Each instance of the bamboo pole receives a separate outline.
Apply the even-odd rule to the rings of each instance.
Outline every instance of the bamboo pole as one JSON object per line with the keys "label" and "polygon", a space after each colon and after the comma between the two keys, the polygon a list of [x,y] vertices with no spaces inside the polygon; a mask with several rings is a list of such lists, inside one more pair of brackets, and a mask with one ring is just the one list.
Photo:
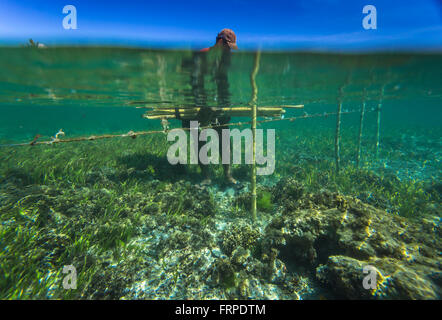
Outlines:
{"label": "bamboo pole", "polygon": [[252,152],[252,164],[251,195],[251,200],[252,216],[253,220],[256,220],[257,208],[256,202],[257,198],[256,183],[256,165],[255,161],[256,157],[256,139],[257,109],[256,103],[257,101],[258,88],[256,84],[256,76],[258,72],[259,68],[260,58],[261,54],[260,51],[257,51],[255,57],[253,70],[250,76],[250,78],[252,89],[252,97],[250,103],[252,110],[252,125],[251,125],[253,141]]}
{"label": "bamboo pole", "polygon": [[151,119],[174,119],[177,117],[174,115],[154,115],[150,116],[146,115],[143,115],[144,118]]}
{"label": "bamboo pole", "polygon": [[336,171],[339,172],[340,170],[340,136],[341,118],[342,104],[342,100],[339,100],[337,112],[336,132],[335,137],[335,153]]}
{"label": "bamboo pole", "polygon": [[[174,113],[178,111],[179,112],[195,112],[195,113],[199,112],[201,108],[170,108],[164,109],[155,109],[151,111],[148,112],[149,114],[153,112],[172,112]],[[230,112],[247,111],[249,112],[253,109],[250,107],[237,107],[233,108],[214,108],[213,111]],[[284,113],[286,111],[281,107],[258,107],[257,109],[258,111],[269,112],[280,112]]]}
{"label": "bamboo pole", "polygon": [[[164,116],[165,118],[172,119],[176,118],[178,114],[178,119],[195,119],[197,116],[197,112],[187,111],[184,112],[182,111],[177,114],[175,111],[154,111],[143,115],[144,118],[151,119],[160,119]],[[258,116],[273,117],[279,117],[286,112],[282,110],[258,110],[257,114]],[[240,110],[233,112],[228,112],[220,114],[220,116],[226,114],[233,117],[250,117],[250,113],[252,110],[251,107],[248,111],[244,111]]]}
{"label": "bamboo pole", "polygon": [[[336,170],[338,174],[340,170],[340,135],[341,119],[342,105],[343,93],[343,89],[346,84],[344,84],[339,88],[338,105],[336,114],[337,116],[336,124],[335,139],[335,160]],[[346,83],[348,83],[349,79],[348,77]]]}
{"label": "bamboo pole", "polygon": [[[298,104],[300,105],[291,105],[271,106],[264,106],[258,107],[258,109],[265,108],[275,108],[279,109],[282,108],[286,108],[303,109],[304,105],[302,104]],[[135,108],[142,109],[150,109],[157,110],[170,109],[174,109],[177,107],[171,106],[139,106]],[[190,107],[186,107],[182,106],[184,107],[178,107],[181,109],[198,109],[200,108]],[[230,108],[225,108],[227,109],[246,108],[248,107],[228,107]],[[221,109],[217,107],[213,108],[219,109]],[[135,104],[133,103],[128,103],[131,104]]]}
{"label": "bamboo pole", "polygon": [[365,102],[365,97],[364,95],[364,100],[362,106],[360,116],[360,122],[358,139],[357,156],[356,162],[357,168],[359,168],[361,155],[361,146],[363,127],[363,120],[365,112],[366,100]]}
{"label": "bamboo pole", "polygon": [[[298,105],[285,105],[279,106],[282,108],[290,108],[303,109],[304,107],[304,105],[302,104]],[[278,107],[274,107],[266,106],[268,108],[278,108]],[[258,107],[258,109],[260,108],[262,107]]]}
{"label": "bamboo pole", "polygon": [[340,170],[340,139],[341,117],[342,111],[343,95],[343,91],[344,87],[350,84],[351,77],[351,73],[350,72],[347,76],[345,83],[339,88],[339,92],[337,114],[336,130],[335,137],[335,154],[336,170],[338,174]]}
{"label": "bamboo pole", "polygon": [[381,116],[381,112],[383,99],[384,95],[385,85],[383,85],[381,91],[379,102],[377,108],[377,120],[376,139],[376,159],[380,158],[379,157],[380,139],[380,134]]}
{"label": "bamboo pole", "polygon": [[[178,108],[174,109],[168,108],[170,109],[157,109],[149,111],[143,115],[144,118],[151,119],[160,119],[163,117],[167,119],[173,119],[178,117],[180,119],[191,119],[196,118],[200,108]],[[237,107],[235,108],[217,108],[215,111],[219,112],[221,117],[223,115],[228,115],[234,117],[249,117],[253,107]],[[261,107],[257,107],[257,116],[279,117],[286,112],[282,107],[277,108]]]}

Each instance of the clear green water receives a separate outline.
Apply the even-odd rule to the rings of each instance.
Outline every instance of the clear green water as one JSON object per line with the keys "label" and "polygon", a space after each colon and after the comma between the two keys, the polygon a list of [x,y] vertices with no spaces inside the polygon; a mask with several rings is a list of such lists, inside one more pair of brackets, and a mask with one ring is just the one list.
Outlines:
{"label": "clear green water", "polygon": [[[111,48],[65,48],[40,50],[12,49],[0,49],[1,138],[14,141],[32,138],[36,134],[52,135],[60,128],[65,129],[68,136],[95,133],[123,132],[142,129],[157,124],[139,119],[144,110],[136,110],[130,102],[143,101],[150,105],[190,105],[194,102],[189,81],[191,68],[183,65],[183,61],[191,58],[193,52],[171,51],[157,51]],[[343,91],[344,110],[359,108],[366,88],[368,107],[376,107],[382,87],[386,86],[383,100],[383,130],[391,125],[404,125],[440,128],[442,83],[440,75],[442,70],[442,57],[438,55],[409,55],[405,54],[363,55],[344,55],[293,53],[263,53],[257,80],[258,90],[258,105],[304,104],[306,113],[335,111],[340,87],[345,84]],[[251,98],[250,73],[253,66],[253,53],[234,53],[228,73],[230,101],[234,106],[247,104]],[[207,76],[205,85],[207,105],[216,105],[216,83]]]}
{"label": "clear green water", "polygon": [[[342,101],[342,109],[356,112],[341,117],[341,173],[335,173],[335,116],[266,123],[260,127],[276,129],[276,170],[272,176],[258,178],[258,187],[262,198],[257,222],[250,221],[247,208],[238,207],[238,198],[248,190],[249,170],[247,166],[234,166],[233,175],[246,187],[240,191],[224,186],[220,167],[213,167],[214,185],[205,191],[212,192],[218,212],[203,219],[197,209],[173,202],[165,209],[161,205],[176,197],[174,189],[192,198],[192,189],[201,179],[197,165],[179,169],[168,164],[165,155],[168,145],[164,135],[59,144],[55,146],[13,147],[7,145],[30,141],[39,133],[47,141],[61,128],[66,134],[65,138],[161,129],[160,121],[143,119],[141,106],[194,106],[197,99],[208,106],[218,106],[223,98],[233,106],[246,106],[251,98],[250,76],[254,61],[254,52],[235,52],[225,72],[227,79],[223,95],[219,95],[218,79],[210,68],[206,72],[203,91],[196,98],[190,79],[195,67],[188,63],[194,53],[187,51],[165,51],[111,48],[0,48],[0,189],[2,270],[12,270],[1,274],[1,298],[165,298],[175,299],[198,298],[248,298],[293,299],[298,296],[283,293],[287,285],[275,284],[275,292],[260,297],[251,286],[247,294],[243,294],[244,279],[258,279],[264,287],[272,281],[236,267],[211,287],[197,281],[201,294],[176,288],[168,282],[165,291],[155,291],[164,277],[152,271],[147,287],[140,285],[144,263],[149,264],[149,270],[163,270],[166,278],[177,283],[180,274],[205,274],[203,268],[179,269],[161,250],[174,251],[181,266],[180,254],[189,248],[198,256],[202,247],[212,248],[217,245],[232,259],[221,244],[226,242],[220,230],[234,224],[250,225],[260,231],[258,247],[250,245],[252,256],[267,262],[260,254],[270,237],[265,228],[268,223],[280,215],[284,216],[271,188],[282,178],[295,178],[313,195],[324,189],[358,199],[379,209],[391,216],[401,216],[418,226],[422,218],[439,222],[441,209],[442,111],[442,54],[391,54],[345,55],[279,52],[262,54],[257,81],[259,106],[305,104],[304,110],[287,110],[286,117],[337,112],[338,101]],[[323,289],[327,298],[345,297],[345,293],[318,284],[310,272],[327,260],[321,259],[303,273],[283,248],[277,258],[286,264],[291,278],[298,272],[310,280],[311,291],[300,298],[321,298]],[[153,234],[177,238],[178,243],[188,243],[186,230],[178,237],[176,229],[191,224],[194,216],[217,237],[211,242],[195,241],[181,247],[172,243],[150,243]],[[62,265],[76,264],[83,274],[77,292],[60,290]],[[359,111],[364,100],[366,104],[361,150],[361,165],[356,169],[356,155],[360,117]],[[382,100],[379,154],[376,158],[377,106]],[[147,202],[159,205],[159,212],[150,216],[140,209]],[[440,231],[436,231],[436,244],[428,250],[436,260],[440,252]],[[219,258],[213,268],[228,271]],[[208,65],[216,65],[218,58],[212,57]],[[104,273],[107,280],[97,277],[98,270]],[[411,292],[421,292],[419,287],[411,285]],[[179,121],[171,120],[172,126],[180,126]],[[157,193],[166,194],[160,202]],[[233,118],[234,123],[247,118]],[[431,294],[416,296],[434,298]],[[105,280],[105,288],[97,284]]]}

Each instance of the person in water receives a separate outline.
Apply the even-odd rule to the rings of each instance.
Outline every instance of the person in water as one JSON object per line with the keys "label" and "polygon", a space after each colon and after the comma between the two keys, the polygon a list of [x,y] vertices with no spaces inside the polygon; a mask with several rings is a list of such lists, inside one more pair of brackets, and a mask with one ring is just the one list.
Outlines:
{"label": "person in water", "polygon": [[[207,96],[204,85],[206,75],[211,75],[216,85],[217,101],[218,107],[230,107],[230,98],[228,78],[228,69],[230,65],[231,49],[238,49],[236,42],[236,34],[230,29],[223,29],[217,36],[214,46],[200,50],[194,54],[191,64],[191,80],[192,94],[195,106],[201,108],[194,120],[199,122],[199,127],[203,126],[214,125],[214,130],[216,130],[220,139],[219,143],[220,155],[222,154],[222,129],[228,129],[226,125],[230,120],[230,116],[221,115],[216,107],[212,108],[207,106]],[[223,164],[224,176],[227,182],[231,184],[238,185],[237,181],[232,177],[230,164]],[[208,165],[199,164],[204,179],[202,184],[207,185],[211,183]],[[182,120],[182,128],[189,128],[191,120]]]}

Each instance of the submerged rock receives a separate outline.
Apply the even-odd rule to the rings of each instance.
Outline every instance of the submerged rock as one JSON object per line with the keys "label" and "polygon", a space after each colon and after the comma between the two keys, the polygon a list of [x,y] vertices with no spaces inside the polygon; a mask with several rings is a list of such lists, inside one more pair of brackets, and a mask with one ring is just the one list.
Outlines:
{"label": "submerged rock", "polygon": [[305,191],[303,185],[296,180],[296,179],[292,177],[282,179],[277,183],[273,189],[272,202],[278,203],[282,205],[288,209],[294,209],[298,201],[303,195]]}
{"label": "submerged rock", "polygon": [[[431,267],[423,265],[410,265],[394,259],[386,258],[374,258],[367,261],[362,261],[345,256],[330,256],[326,264],[317,268],[317,276],[320,281],[333,288],[338,298],[339,297],[350,299],[369,299],[373,298],[392,299],[438,299],[440,295],[440,286],[433,281],[431,281],[431,277],[436,274],[439,280],[442,274]],[[364,288],[363,281],[364,277],[368,276],[368,272],[362,276],[360,275],[367,266],[377,266],[374,268],[376,275],[376,283],[373,289],[369,288]]]}
{"label": "submerged rock", "polygon": [[234,251],[240,247],[254,249],[254,247],[257,243],[257,239],[261,236],[260,232],[258,230],[254,229],[248,224],[242,223],[244,224],[236,224],[227,229],[222,231],[220,235],[221,243],[221,248],[226,255],[230,256]]}
{"label": "submerged rock", "polygon": [[[265,253],[273,249],[278,250],[278,258],[282,260],[290,271],[308,274],[316,270],[316,278],[332,292],[333,296],[352,299],[382,298],[391,299],[438,299],[441,293],[440,288],[441,271],[440,267],[441,241],[441,233],[438,219],[423,219],[420,223],[412,222],[404,218],[389,214],[364,203],[357,199],[327,192],[321,192],[317,194],[305,194],[300,198],[298,192],[293,192],[291,197],[281,196],[282,187],[273,194],[278,196],[283,207],[280,214],[274,217],[267,227],[261,244]],[[368,290],[363,287],[364,274],[363,267],[370,265],[377,269],[379,273],[376,290]],[[297,184],[289,180],[290,185],[285,190],[298,190]]]}

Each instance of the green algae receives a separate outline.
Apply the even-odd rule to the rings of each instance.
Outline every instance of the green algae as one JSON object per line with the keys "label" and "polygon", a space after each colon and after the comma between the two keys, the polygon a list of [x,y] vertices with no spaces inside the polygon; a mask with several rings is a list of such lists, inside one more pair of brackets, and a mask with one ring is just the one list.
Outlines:
{"label": "green algae", "polygon": [[269,212],[273,209],[273,207],[271,199],[271,193],[267,191],[262,191],[264,192],[259,193],[257,200],[257,206],[258,210]]}
{"label": "green algae", "polygon": [[[170,225],[177,228],[158,250],[158,257],[166,257],[168,251],[215,246],[217,240],[228,259],[216,266],[219,279],[217,283],[234,297],[251,294],[250,274],[244,274],[242,264],[259,259],[254,268],[261,279],[271,279],[278,253],[268,249],[262,239],[275,237],[279,231],[271,228],[265,236],[246,223],[224,230],[214,242],[209,241],[204,227],[211,229],[220,210],[211,192],[201,190],[192,183],[180,180],[181,174],[168,175],[164,172],[174,168],[164,167],[164,157],[167,145],[161,137],[148,137],[130,141],[130,149],[125,141],[106,141],[74,145],[43,146],[13,150],[10,154],[2,153],[1,174],[1,268],[8,271],[0,276],[1,297],[10,299],[43,298],[61,298],[65,299],[94,298],[106,299],[122,297],[127,284],[137,280],[136,275],[147,267],[142,247],[132,241],[141,235],[140,225],[154,231],[162,225]],[[277,168],[277,173],[287,175],[286,170],[290,170],[292,178],[283,178],[274,190],[260,186],[258,204],[259,211],[275,214],[278,206],[282,206],[287,214],[296,214],[298,209],[334,206],[344,213],[348,207],[344,199],[325,193],[317,193],[321,189],[338,190],[344,194],[351,194],[377,207],[414,219],[433,213],[429,204],[440,204],[440,192],[421,181],[399,180],[391,175],[373,172],[365,168],[358,169],[350,165],[343,167],[339,175],[334,174],[332,162],[323,161],[321,165],[305,163],[299,166],[281,163]],[[64,290],[61,286],[63,276],[62,267],[73,263],[81,275],[77,291]],[[242,219],[247,217],[247,206],[250,202],[247,193],[240,193],[236,200],[245,212]],[[198,169],[190,166],[183,169],[185,176],[197,177]],[[283,225],[284,218],[273,218],[271,226]],[[179,268],[171,272],[176,282],[181,281]],[[157,145],[146,152],[146,145]],[[223,175],[218,169],[214,174]],[[370,197],[363,196],[370,191]]]}
{"label": "green algae", "polygon": [[[190,285],[191,278],[197,286],[201,276],[212,270],[211,282],[217,295],[234,299],[254,296],[276,278],[287,298],[295,299],[302,285],[294,280],[298,274],[291,269],[289,252],[302,250],[306,254],[298,258],[310,272],[317,264],[308,264],[315,257],[307,240],[290,241],[284,250],[284,232],[280,229],[287,228],[296,219],[302,219],[307,227],[316,213],[310,211],[311,217],[301,210],[329,210],[328,214],[343,214],[354,207],[353,197],[395,216],[406,217],[410,222],[439,215],[441,202],[439,187],[434,181],[400,178],[391,170],[374,170],[366,157],[361,168],[356,168],[351,161],[351,153],[343,152],[341,173],[335,173],[333,159],[326,156],[330,150],[326,140],[311,138],[299,141],[299,146],[277,154],[278,162],[275,174],[275,187],[265,186],[266,178],[259,178],[258,193],[259,225],[250,224],[248,210],[250,203],[246,179],[239,180],[246,185],[245,190],[236,192],[233,200],[224,208],[212,190],[199,187],[199,169],[195,166],[170,167],[165,158],[168,146],[163,135],[126,140],[101,141],[49,146],[37,146],[18,149],[2,148],[0,168],[0,240],[0,256],[1,270],[8,270],[0,275],[0,297],[4,299],[56,298],[63,299],[80,299],[87,298],[108,299],[154,297],[148,294],[138,296],[127,294],[126,290],[146,277],[151,280],[159,275],[149,270],[161,263],[165,279],[154,280],[160,283],[168,279],[174,283]],[[334,251],[321,240],[322,250],[316,251],[325,272],[337,277],[335,270],[342,264],[351,268],[360,262],[348,263],[345,257],[327,263],[330,254],[343,254],[340,250]],[[79,274],[77,290],[64,290],[61,285],[63,277],[62,267],[71,264],[75,265]],[[350,257],[362,262],[372,258],[368,249]],[[367,226],[368,218],[362,217],[351,226],[361,231]],[[198,259],[219,247],[220,253],[203,263]],[[222,180],[222,170],[216,166],[213,171],[215,183]],[[227,223],[232,218],[236,223],[219,232],[215,225]],[[247,174],[248,166],[237,166],[233,172]],[[402,252],[396,248],[387,255],[403,258]],[[430,258],[434,250],[429,246],[421,249]],[[151,244],[146,240],[160,235],[166,237]],[[296,155],[308,152],[309,158],[301,159]],[[362,236],[356,232],[353,239],[360,241]],[[336,236],[330,236],[330,243],[336,244]],[[282,136],[279,143],[290,145]],[[284,271],[282,259],[291,272]],[[183,275],[193,275],[186,283]],[[387,271],[393,265],[383,262]],[[277,248],[268,244],[271,239]],[[261,228],[267,224],[268,228],[263,232]]]}

